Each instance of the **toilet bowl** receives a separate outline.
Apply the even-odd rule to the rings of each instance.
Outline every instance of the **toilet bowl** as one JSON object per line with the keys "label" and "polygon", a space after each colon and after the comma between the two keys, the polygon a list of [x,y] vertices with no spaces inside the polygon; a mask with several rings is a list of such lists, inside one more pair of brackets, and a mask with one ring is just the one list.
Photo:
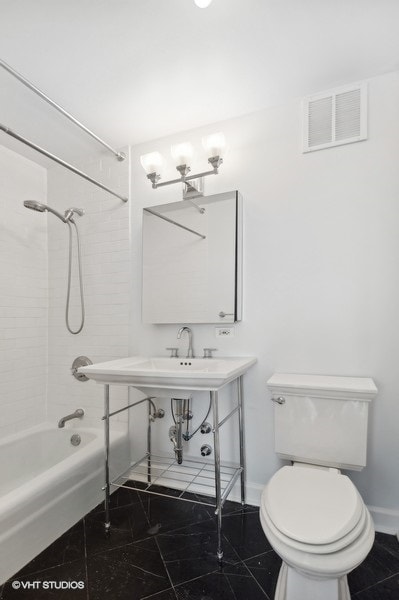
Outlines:
{"label": "toilet bowl", "polygon": [[374,527],[369,512],[356,488],[348,477],[341,472],[341,468],[360,470],[366,465],[368,403],[375,397],[377,390],[372,379],[288,374],[275,374],[268,382],[274,400],[275,446],[277,454],[292,463],[279,469],[266,484],[261,497],[260,519],[263,530],[272,547],[283,560],[275,593],[274,600],[351,600],[346,575],[363,562],[374,543]]}
{"label": "toilet bowl", "polygon": [[281,468],[268,483],[262,494],[260,513],[262,527],[272,547],[283,560],[275,600],[349,600],[350,596],[346,578],[347,574],[362,562],[370,550],[374,540],[374,530],[370,515],[355,487],[347,476],[343,475],[336,469],[323,469],[309,465],[294,465]]}

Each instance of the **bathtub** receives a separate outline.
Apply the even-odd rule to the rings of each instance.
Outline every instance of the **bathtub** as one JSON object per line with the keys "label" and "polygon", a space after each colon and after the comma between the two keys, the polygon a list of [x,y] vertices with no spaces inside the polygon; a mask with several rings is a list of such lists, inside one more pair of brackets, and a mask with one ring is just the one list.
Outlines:
{"label": "bathtub", "polygon": [[[0,585],[14,574],[81,518],[102,501],[104,494],[101,488],[104,484],[104,439],[102,429],[56,429],[49,424],[11,437],[0,443],[0,557]],[[129,449],[127,434],[111,430],[111,475],[115,476],[127,468],[129,461]],[[77,447],[71,444],[71,436],[77,433],[81,436],[81,442]]]}

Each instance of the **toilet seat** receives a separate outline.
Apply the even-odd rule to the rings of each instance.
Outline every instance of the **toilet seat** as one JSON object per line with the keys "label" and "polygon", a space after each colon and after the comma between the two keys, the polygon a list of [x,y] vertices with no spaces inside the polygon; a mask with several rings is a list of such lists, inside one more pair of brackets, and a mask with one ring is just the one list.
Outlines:
{"label": "toilet seat", "polygon": [[280,534],[275,535],[269,527],[269,523],[265,517],[265,511],[261,509],[260,518],[262,527],[274,551],[282,558],[283,562],[299,572],[305,574],[311,578],[322,579],[339,578],[344,576],[358,566],[362,562],[369,552],[374,542],[374,529],[370,514],[365,506],[365,516],[366,516],[364,528],[357,539],[350,543],[339,551],[328,553],[323,553],[319,551],[313,553],[294,548],[291,543],[287,544],[283,541]]}
{"label": "toilet seat", "polygon": [[270,480],[262,494],[261,511],[276,535],[293,547],[311,553],[325,553],[334,552],[351,543],[363,529],[366,517],[364,504],[359,494],[349,478],[335,470],[321,469],[300,465],[282,467]]}
{"label": "toilet seat", "polygon": [[266,510],[262,506],[261,511],[261,517],[263,521],[267,526],[268,530],[277,538],[279,538],[281,542],[294,549],[305,553],[314,554],[328,554],[340,551],[348,546],[360,536],[364,530],[367,520],[367,512],[365,507],[363,507],[362,514],[357,525],[345,536],[332,543],[320,545],[313,545],[299,542],[290,538],[282,533],[276,528],[268,515]]}

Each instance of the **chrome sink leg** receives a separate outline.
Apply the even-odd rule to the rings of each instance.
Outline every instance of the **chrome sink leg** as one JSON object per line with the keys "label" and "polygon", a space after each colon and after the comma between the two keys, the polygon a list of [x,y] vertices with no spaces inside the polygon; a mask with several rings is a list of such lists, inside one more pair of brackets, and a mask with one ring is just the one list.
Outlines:
{"label": "chrome sink leg", "polygon": [[105,497],[104,501],[105,507],[105,521],[104,525],[105,529],[105,534],[108,535],[110,531],[110,514],[109,510],[110,494],[109,464],[109,442],[110,444],[109,435],[109,386],[108,384],[104,386],[104,426],[105,448],[105,487],[104,485]]}
{"label": "chrome sink leg", "polygon": [[215,513],[217,517],[217,534],[218,538],[217,549],[217,558],[220,563],[223,559],[222,538],[222,510],[221,487],[220,455],[219,427],[218,408],[218,393],[211,390],[210,395],[213,417],[214,452],[215,480],[216,504],[216,509]]}
{"label": "chrome sink leg", "polygon": [[241,502],[242,506],[245,506],[245,466],[244,425],[244,419],[242,399],[243,397],[243,379],[241,375],[237,380],[238,411],[239,433],[240,454],[241,480]]}
{"label": "chrome sink leg", "polygon": [[153,419],[151,409],[152,407],[150,398],[148,400],[148,414],[147,437],[147,484],[151,484],[152,480],[151,465],[151,425]]}

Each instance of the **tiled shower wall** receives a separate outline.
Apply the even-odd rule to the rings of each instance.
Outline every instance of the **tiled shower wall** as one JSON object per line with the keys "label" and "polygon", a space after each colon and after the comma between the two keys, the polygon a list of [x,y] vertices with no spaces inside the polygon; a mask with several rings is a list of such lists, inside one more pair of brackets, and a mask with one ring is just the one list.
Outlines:
{"label": "tiled shower wall", "polygon": [[[130,258],[129,204],[118,199],[60,168],[52,168],[48,174],[48,203],[62,213],[70,206],[84,208],[85,216],[76,218],[81,238],[86,318],[83,331],[76,336],[68,332],[65,325],[65,307],[67,284],[68,250],[68,227],[50,214],[48,222],[49,278],[48,383],[48,420],[56,423],[60,417],[80,408],[85,409],[85,418],[81,421],[68,422],[67,427],[89,426],[100,427],[103,413],[103,387],[91,381],[81,383],[71,375],[71,366],[74,359],[83,355],[89,357],[93,363],[128,356],[129,342],[129,321],[132,272]],[[112,189],[124,195],[129,195],[129,156],[121,163],[111,156],[80,165],[83,170]],[[74,330],[80,324],[80,309],[79,292],[75,253],[74,261],[70,324]],[[112,386],[111,391],[111,405],[114,410],[127,402],[127,388]],[[127,421],[127,414],[118,417],[112,422],[122,428]]]}
{"label": "tiled shower wall", "polygon": [[0,370],[0,439],[40,423],[45,419],[46,399],[48,284],[47,261],[47,215],[32,212],[23,207],[23,200],[32,198],[46,203],[46,170],[6,148],[0,147]]}

